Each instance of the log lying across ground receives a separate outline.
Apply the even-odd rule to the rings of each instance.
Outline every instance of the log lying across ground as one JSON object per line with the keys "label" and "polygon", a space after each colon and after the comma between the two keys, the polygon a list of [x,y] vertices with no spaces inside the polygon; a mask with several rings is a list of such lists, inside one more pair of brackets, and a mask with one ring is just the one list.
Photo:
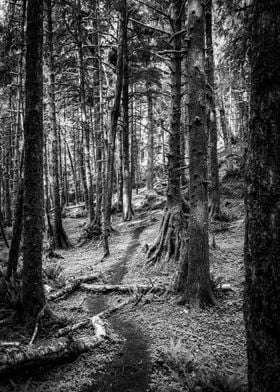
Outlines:
{"label": "log lying across ground", "polygon": [[108,317],[131,302],[131,300],[129,299],[122,302],[112,306],[96,315],[91,318],[88,318],[71,325],[69,325],[61,329],[57,332],[55,336],[58,337],[66,335],[70,332],[72,332],[79,329],[90,326],[91,324],[95,329],[95,323],[97,318],[101,319],[101,317],[105,318]]}
{"label": "log lying across ground", "polygon": [[[0,352],[0,376],[7,376],[12,373],[15,374],[15,372],[20,371],[34,370],[52,363],[75,357],[89,350],[98,346],[103,340],[103,336],[89,336],[74,338],[71,337],[61,338],[45,342],[41,344],[27,345],[29,346],[20,345],[9,348],[5,347],[5,351]],[[0,345],[0,351],[1,349],[1,343]]]}
{"label": "log lying across ground", "polygon": [[77,278],[66,283],[64,287],[61,289],[48,295],[48,300],[51,301],[55,301],[55,300],[64,298],[69,295],[74,291],[79,289],[81,284],[83,283],[95,281],[99,280],[99,279],[104,275],[99,273],[99,274],[90,275],[82,277]]}
{"label": "log lying across ground", "polygon": [[165,286],[161,286],[143,285],[144,284],[136,285],[131,285],[133,284],[125,285],[113,285],[107,284],[103,285],[99,284],[86,284],[82,283],[79,288],[82,290],[97,293],[108,293],[108,294],[113,292],[125,294],[133,293],[137,292],[146,293],[162,293],[166,291],[166,287]]}

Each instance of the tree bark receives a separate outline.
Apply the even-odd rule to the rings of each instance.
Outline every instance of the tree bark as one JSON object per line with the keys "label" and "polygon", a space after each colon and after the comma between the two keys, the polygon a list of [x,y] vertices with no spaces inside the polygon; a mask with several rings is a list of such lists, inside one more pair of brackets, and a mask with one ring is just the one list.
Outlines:
{"label": "tree bark", "polygon": [[129,142],[129,80],[128,57],[127,27],[128,21],[128,17],[127,4],[125,0],[123,5],[124,9],[124,15],[125,21],[123,35],[123,92],[122,97],[123,119],[123,126],[122,130],[123,134],[122,140],[123,144],[123,190],[122,194],[123,198],[122,202],[123,208],[123,220],[128,221],[132,219],[132,191],[131,180],[130,165]]}
{"label": "tree bark", "polygon": [[120,20],[120,33],[118,49],[118,54],[116,72],[116,83],[114,103],[111,112],[111,123],[108,138],[108,150],[106,166],[106,186],[104,194],[104,215],[103,236],[104,258],[110,254],[108,240],[111,229],[111,210],[113,190],[114,176],[115,149],[116,145],[116,136],[118,120],[120,113],[120,106],[122,89],[123,69],[123,32],[125,28],[126,21],[122,9]]}
{"label": "tree bark", "polygon": [[43,187],[43,63],[42,59],[43,53],[43,2],[40,0],[29,0],[27,7],[26,53],[26,72],[25,93],[26,95],[24,133],[25,140],[24,149],[24,192],[23,215],[23,269],[22,298],[24,315],[26,320],[34,320],[39,312],[44,307],[45,301],[45,297],[42,278],[42,261],[43,229],[44,225],[43,218],[43,200],[44,196]]}
{"label": "tree bark", "polygon": [[208,181],[207,152],[208,141],[206,128],[205,63],[205,57],[204,53],[205,49],[205,20],[204,7],[199,0],[190,0],[188,8],[188,29],[189,33],[188,50],[188,58],[187,63],[189,79],[189,115],[190,123],[189,146],[190,162],[189,166],[190,176],[190,209],[189,232],[188,267],[187,282],[184,292],[184,301],[187,301],[191,307],[195,307],[205,304],[213,304],[214,300],[210,283],[209,260],[208,225]]}
{"label": "tree bark", "polygon": [[58,129],[56,117],[55,87],[55,81],[53,53],[53,32],[52,9],[52,0],[47,0],[47,30],[48,59],[49,82],[48,88],[49,110],[50,123],[51,125],[53,135],[52,146],[53,191],[54,201],[54,219],[53,238],[50,240],[54,249],[66,249],[72,246],[63,227],[61,210],[60,187],[59,162],[58,133]]}
{"label": "tree bark", "polygon": [[247,184],[246,199],[245,269],[246,274],[245,289],[245,317],[247,336],[248,370],[248,382],[249,392],[276,392],[280,390],[280,289],[280,265],[279,261],[280,247],[280,210],[279,206],[280,184],[280,134],[279,130],[280,104],[280,5],[277,0],[269,0],[265,2],[258,0],[254,0],[253,6],[250,59],[252,72],[251,85],[251,118],[248,139],[248,147],[246,169],[246,180]]}
{"label": "tree bark", "polygon": [[183,210],[183,201],[181,193],[181,173],[180,169],[181,161],[181,149],[180,145],[181,139],[181,48],[181,42],[182,38],[180,33],[182,29],[181,16],[182,13],[180,0],[174,0],[173,5],[172,25],[174,30],[174,36],[172,39],[174,53],[171,60],[171,109],[169,146],[168,167],[168,180],[167,193],[166,210],[161,225],[160,231],[155,243],[149,250],[147,255],[148,263],[157,263],[162,260],[178,262],[186,244],[187,228],[187,220]]}
{"label": "tree bark", "polygon": [[20,251],[20,245],[22,233],[23,223],[23,180],[21,177],[18,185],[18,189],[16,207],[14,216],[13,229],[11,244],[9,252],[8,263],[6,277],[7,280],[11,279],[16,277],[17,268],[19,255]]}
{"label": "tree bark", "polygon": [[210,216],[215,219],[220,218],[221,213],[220,210],[220,195],[219,170],[217,144],[217,133],[216,110],[215,98],[214,63],[212,32],[212,0],[209,0],[206,4],[206,53],[206,73],[208,89],[207,94],[209,107],[207,111],[209,128],[210,148],[210,170],[211,190],[210,194],[211,198],[211,205]]}
{"label": "tree bark", "polygon": [[146,184],[147,190],[149,191],[153,190],[154,174],[154,130],[153,107],[153,100],[151,84],[147,79],[146,86],[147,94],[148,116],[148,126],[147,124],[148,132],[147,157],[147,163]]}
{"label": "tree bark", "polygon": [[54,362],[56,363],[63,360],[75,357],[87,351],[100,345],[103,340],[103,338],[99,336],[86,336],[77,338],[69,337],[56,339],[45,343],[41,345],[33,345],[13,347],[7,350],[5,354],[1,355],[0,364],[0,376],[8,376],[15,372],[26,371],[34,372],[34,369],[38,370],[39,367],[44,367]]}

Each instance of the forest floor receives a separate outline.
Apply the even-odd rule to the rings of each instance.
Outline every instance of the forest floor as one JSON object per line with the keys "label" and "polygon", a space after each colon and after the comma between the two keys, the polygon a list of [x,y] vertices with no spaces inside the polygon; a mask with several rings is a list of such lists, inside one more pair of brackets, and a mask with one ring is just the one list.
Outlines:
{"label": "forest floor", "polygon": [[[243,303],[242,295],[244,279],[243,256],[244,228],[244,210],[243,201],[235,183],[229,183],[223,185],[223,212],[229,217],[228,222],[216,222],[210,224],[210,248],[211,274],[218,303],[216,307],[193,311],[178,304],[179,297],[172,294],[152,294],[140,295],[135,288],[130,294],[101,294],[95,295],[79,290],[74,291],[68,297],[52,302],[52,308],[57,314],[66,316],[76,322],[88,316],[92,316],[125,299],[132,299],[129,303],[106,320],[106,326],[114,338],[105,339],[100,346],[69,361],[23,376],[11,375],[9,380],[0,381],[0,392],[26,391],[89,392],[139,392],[228,391],[244,391],[246,386],[246,346],[242,307]],[[72,209],[64,220],[66,230],[75,248],[58,252],[63,258],[48,259],[44,266],[47,285],[61,285],[73,277],[102,273],[101,279],[104,284],[161,285],[169,286],[176,268],[171,263],[155,268],[146,268],[144,246],[153,242],[158,232],[163,210],[162,206],[164,199],[160,196],[149,197],[143,188],[132,198],[136,213],[131,222],[122,222],[121,215],[115,215],[113,221],[114,232],[110,240],[111,256],[102,261],[103,250],[100,242],[90,241],[78,247],[78,239],[83,231],[86,220]],[[9,334],[0,323],[0,339],[8,340]],[[0,261],[4,262],[7,255],[4,245],[0,243]],[[10,339],[23,339],[24,331],[19,329]],[[89,327],[82,333],[92,333]]]}

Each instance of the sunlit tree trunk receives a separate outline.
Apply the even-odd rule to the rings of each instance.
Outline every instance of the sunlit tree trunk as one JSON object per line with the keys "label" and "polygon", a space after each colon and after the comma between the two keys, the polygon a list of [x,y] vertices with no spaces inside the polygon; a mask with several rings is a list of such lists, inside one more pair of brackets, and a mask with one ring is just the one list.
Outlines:
{"label": "sunlit tree trunk", "polygon": [[24,134],[25,138],[24,151],[24,191],[23,224],[24,228],[23,235],[24,240],[23,247],[23,268],[22,299],[24,315],[26,320],[35,319],[45,303],[45,298],[42,277],[42,256],[43,234],[43,200],[44,196],[43,187],[43,60],[43,2],[40,0],[29,0],[27,6],[26,54],[26,75],[25,92],[26,96]]}
{"label": "sunlit tree trunk", "polygon": [[248,370],[248,392],[276,392],[280,390],[280,271],[280,209],[279,205],[280,185],[280,69],[280,5],[278,0],[253,0],[253,7],[250,58],[252,72],[251,85],[251,118],[248,139],[248,147],[246,169],[246,180],[247,184],[246,201],[245,267],[246,276],[245,285],[245,317],[247,336]]}

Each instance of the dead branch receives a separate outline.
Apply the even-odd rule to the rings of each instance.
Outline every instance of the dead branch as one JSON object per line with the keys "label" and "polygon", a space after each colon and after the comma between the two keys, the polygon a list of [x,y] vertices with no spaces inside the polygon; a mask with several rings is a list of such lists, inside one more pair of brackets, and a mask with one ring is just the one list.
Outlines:
{"label": "dead branch", "polygon": [[152,292],[164,292],[166,287],[162,286],[157,286],[153,287],[148,285],[108,285],[102,285],[84,284],[80,284],[80,289],[97,293],[101,293],[108,294],[114,292],[125,294],[133,293],[137,291],[146,293],[150,291],[152,289],[151,293]]}

